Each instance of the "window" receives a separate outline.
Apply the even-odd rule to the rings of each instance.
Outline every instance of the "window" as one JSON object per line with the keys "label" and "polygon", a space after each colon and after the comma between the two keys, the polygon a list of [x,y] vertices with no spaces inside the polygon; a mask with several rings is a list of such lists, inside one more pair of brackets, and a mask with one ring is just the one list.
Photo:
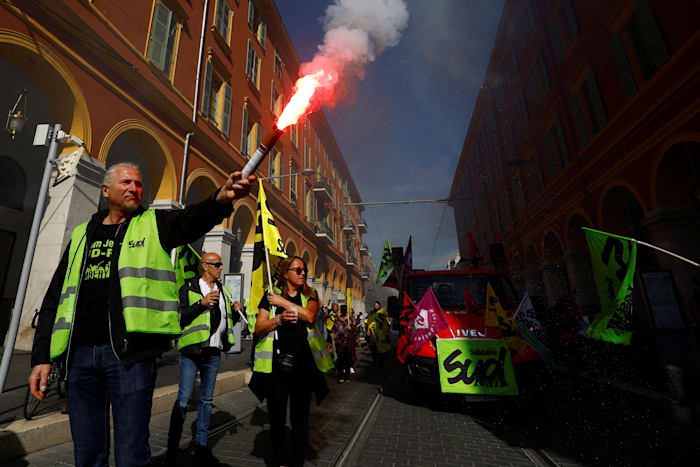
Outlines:
{"label": "window", "polygon": [[305,155],[304,153],[305,168],[310,168],[312,167],[311,160],[311,149],[309,145],[305,143]]}
{"label": "window", "polygon": [[230,42],[231,20],[233,15],[231,9],[226,0],[217,0],[215,19],[215,27],[228,44]]}
{"label": "window", "polygon": [[[290,177],[290,198],[289,198],[292,203],[296,204],[297,196],[297,175],[292,175]],[[291,173],[294,174],[298,173],[298,168],[295,163],[292,163],[291,168]]]}
{"label": "window", "polygon": [[178,36],[179,25],[171,10],[166,7],[161,1],[156,0],[153,15],[148,48],[148,59],[166,75],[170,78],[172,78],[173,64]]}
{"label": "window", "polygon": [[280,189],[282,188],[282,179],[278,176],[282,175],[282,156],[280,152],[272,150],[269,161],[269,177],[278,177],[270,180],[271,184]]}
{"label": "window", "polygon": [[265,48],[266,42],[266,29],[267,25],[265,20],[256,6],[254,0],[250,0],[248,14],[248,23],[254,35],[262,47]]}
{"label": "window", "polygon": [[559,21],[563,34],[568,47],[578,35],[579,31],[578,25],[575,13],[570,0],[563,0],[559,15]]}
{"label": "window", "polygon": [[211,61],[207,59],[205,67],[205,72],[203,88],[201,111],[203,116],[208,119],[228,138],[230,131],[230,124],[232,104],[232,87],[227,83],[217,74]]}
{"label": "window", "polygon": [[551,175],[552,179],[557,176],[559,168],[564,166],[569,160],[569,155],[560,119],[556,117],[554,125],[546,132],[543,138],[546,155],[550,165]]}
{"label": "window", "polygon": [[580,147],[584,147],[587,143],[607,122],[607,118],[602,99],[600,95],[596,79],[592,70],[589,70],[584,81],[578,90],[570,96],[570,104],[572,111],[579,141]]}
{"label": "window", "polygon": [[307,182],[305,185],[305,216],[308,221],[314,224],[315,220],[315,211],[314,194],[312,188]]}
{"label": "window", "polygon": [[320,143],[320,139],[317,133],[315,136],[315,149],[318,154],[319,151]]}
{"label": "window", "polygon": [[256,112],[246,104],[243,108],[241,140],[241,154],[247,157],[251,157],[260,144],[261,136],[261,129],[259,119]]}
{"label": "window", "polygon": [[279,117],[282,110],[283,96],[278,89],[276,85],[274,79],[271,82],[271,103],[270,108],[271,112],[276,116],[274,117]]}
{"label": "window", "polygon": [[540,104],[549,85],[549,79],[542,51],[540,48],[534,64],[530,71],[530,85],[533,91],[534,102]]}
{"label": "window", "polygon": [[255,86],[259,90],[259,81],[260,57],[254,49],[252,42],[249,39],[248,43],[248,47],[246,69],[246,75]]}
{"label": "window", "polygon": [[296,146],[297,148],[297,126],[297,124],[290,125],[290,139],[295,148]]}
{"label": "window", "polygon": [[281,80],[282,80],[282,70],[283,66],[284,66],[281,58],[277,51],[278,50],[275,50],[274,63],[274,72],[277,77]]}

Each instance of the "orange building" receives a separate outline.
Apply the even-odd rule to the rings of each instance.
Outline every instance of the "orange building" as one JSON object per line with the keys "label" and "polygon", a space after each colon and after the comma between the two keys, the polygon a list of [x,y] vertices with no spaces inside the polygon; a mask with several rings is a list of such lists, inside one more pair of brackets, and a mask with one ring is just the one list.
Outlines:
{"label": "orange building", "polygon": [[[0,284],[3,294],[0,321],[4,324],[14,298],[46,155],[46,148],[32,146],[35,123],[62,123],[63,129],[85,141],[84,152],[69,145],[61,146],[62,157],[80,158],[75,174],[51,187],[32,270],[19,333],[18,348],[30,348],[33,334],[29,326],[32,310],[38,308],[73,227],[89,218],[98,207],[99,191],[105,167],[124,160],[139,163],[144,180],[144,203],[157,208],[175,208],[207,198],[232,170],[240,170],[274,122],[290,94],[301,65],[273,0],[207,0],[189,3],[172,0],[68,0],[63,3],[37,1],[5,2],[0,6],[0,73],[3,77],[2,102],[9,111],[24,88],[29,124],[13,139],[7,134],[0,141]],[[312,114],[305,123],[289,128],[259,169],[259,175],[280,177],[264,182],[269,202],[289,254],[299,255],[308,262],[310,279],[324,301],[344,301],[349,289],[356,309],[364,309],[360,262],[361,233],[366,232],[360,209],[344,207],[346,203],[362,201],[323,112]],[[222,254],[226,273],[243,273],[243,299],[249,296],[257,188],[252,196],[237,203],[234,214],[199,241],[197,247]],[[308,168],[307,175],[294,175]]]}
{"label": "orange building", "polygon": [[[582,226],[635,238],[700,261],[700,103],[698,1],[624,0],[614,2],[573,0],[507,0],[483,83],[466,136],[450,195],[456,199],[455,216],[462,258],[468,257],[467,233],[471,231],[484,252],[498,232],[504,244],[509,270],[516,286],[551,307],[567,296],[594,313],[600,307]],[[662,364],[677,364],[696,375],[699,371],[700,287],[700,269],[640,245],[635,283],[635,337],[632,346],[656,348]]]}

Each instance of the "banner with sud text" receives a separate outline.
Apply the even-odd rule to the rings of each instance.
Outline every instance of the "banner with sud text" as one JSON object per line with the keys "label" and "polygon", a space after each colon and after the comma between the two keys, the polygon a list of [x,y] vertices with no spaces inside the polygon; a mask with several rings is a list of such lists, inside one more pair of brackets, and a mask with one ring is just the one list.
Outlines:
{"label": "banner with sud text", "polygon": [[508,343],[500,339],[473,339],[455,338],[453,339],[437,339],[437,350],[441,392],[448,393],[494,395],[517,395],[518,391]]}
{"label": "banner with sud text", "polygon": [[626,345],[631,344],[632,326],[631,322],[633,282],[636,263],[637,244],[632,239],[586,228],[584,228],[591,258],[595,281],[601,303],[601,312],[588,327],[587,336],[608,342]]}

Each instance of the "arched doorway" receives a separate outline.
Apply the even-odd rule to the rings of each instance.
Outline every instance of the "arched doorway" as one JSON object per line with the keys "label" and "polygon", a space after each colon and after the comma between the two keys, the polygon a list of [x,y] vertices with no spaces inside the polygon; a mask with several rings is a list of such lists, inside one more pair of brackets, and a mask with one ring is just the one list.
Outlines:
{"label": "arched doorway", "polygon": [[580,305],[583,306],[590,318],[599,310],[599,300],[596,291],[591,262],[584,231],[581,227],[591,227],[586,218],[581,213],[576,213],[569,218],[567,229],[567,252],[565,256],[568,276],[576,302]]}
{"label": "arched doorway", "polygon": [[231,228],[234,239],[231,247],[230,266],[230,272],[241,272],[245,270],[244,266],[244,252],[250,252],[252,262],[252,255],[254,240],[255,221],[253,211],[245,204],[239,204],[234,213],[233,219],[231,223]]}
{"label": "arched doorway", "polygon": [[107,168],[121,162],[130,162],[139,165],[143,183],[143,205],[147,207],[152,205],[155,200],[171,200],[175,198],[175,172],[170,153],[165,144],[156,131],[146,123],[134,120],[128,120],[120,123],[113,127],[106,137],[100,152],[100,158],[104,161]]}
{"label": "arched doorway", "polygon": [[[218,188],[215,179],[207,173],[208,174],[196,174],[194,173],[190,175],[186,188],[186,195],[184,199],[185,206],[196,204],[208,198]],[[203,236],[192,243],[192,246],[202,255],[205,237]]]}
{"label": "arched doorway", "polygon": [[285,247],[285,251],[288,257],[295,256],[297,256],[297,249],[296,245],[293,240],[289,239]]}
{"label": "arched doorway", "polygon": [[563,250],[560,242],[558,238],[553,232],[549,231],[545,235],[543,242],[543,260],[542,270],[548,302],[553,304],[570,293],[566,267],[563,258]]}

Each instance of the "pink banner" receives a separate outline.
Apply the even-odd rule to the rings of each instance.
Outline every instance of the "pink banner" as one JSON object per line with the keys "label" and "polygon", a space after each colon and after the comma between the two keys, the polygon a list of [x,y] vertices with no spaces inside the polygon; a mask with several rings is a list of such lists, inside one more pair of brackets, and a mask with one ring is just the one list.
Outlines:
{"label": "pink banner", "polygon": [[410,334],[410,339],[413,345],[410,354],[414,355],[434,336],[442,330],[448,328],[448,324],[443,312],[431,288],[428,288],[428,290],[418,303],[414,313],[409,324]]}

